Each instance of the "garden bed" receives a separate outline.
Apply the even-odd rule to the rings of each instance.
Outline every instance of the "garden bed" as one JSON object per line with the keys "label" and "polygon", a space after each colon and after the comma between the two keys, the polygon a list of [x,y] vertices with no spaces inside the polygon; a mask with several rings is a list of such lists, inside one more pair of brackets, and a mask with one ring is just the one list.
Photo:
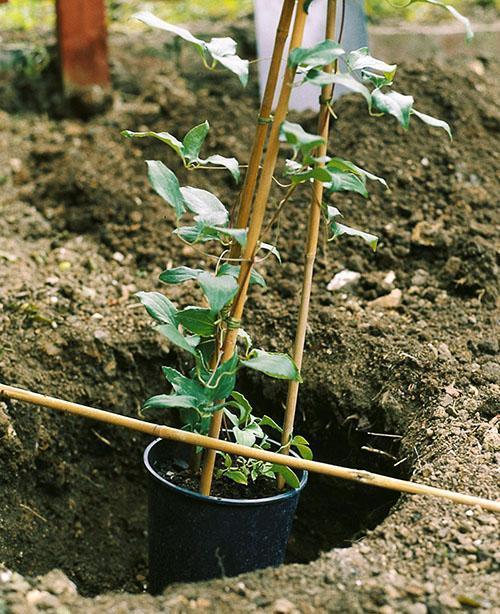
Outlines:
{"label": "garden bed", "polygon": [[[451,122],[454,143],[418,124],[405,134],[389,119],[374,122],[358,99],[343,98],[332,134],[332,151],[339,134],[344,154],[388,180],[392,193],[375,190],[368,200],[349,195],[337,197],[348,222],[370,229],[382,238],[376,254],[351,239],[332,244],[319,255],[298,416],[298,430],[310,438],[318,458],[494,498],[499,441],[495,414],[500,388],[497,336],[494,332],[498,281],[495,225],[498,119],[491,64],[482,76],[458,64],[443,70],[434,65],[403,67],[401,89],[417,91],[421,110]],[[208,148],[246,160],[258,102],[253,83],[248,94],[254,102],[252,110],[233,79],[217,74],[198,80],[196,99],[189,84],[190,58],[159,57],[147,47],[116,35],[112,47],[115,108],[84,122],[76,117],[62,118],[57,95],[48,103],[45,94],[51,82],[42,74],[44,96],[36,97],[37,80],[21,96],[5,75],[0,86],[0,184],[0,381],[134,416],[146,396],[165,391],[160,365],[184,366],[184,358],[154,335],[133,293],[151,289],[159,272],[183,249],[185,264],[197,267],[202,256],[169,236],[169,213],[144,180],[144,158],[168,156],[161,144],[124,141],[120,129],[168,129],[180,136],[206,116],[214,117]],[[496,520],[492,514],[421,498],[410,498],[330,479],[313,478],[304,495],[289,550],[289,565],[243,577],[172,588],[156,599],[141,593],[146,585],[145,482],[141,458],[147,437],[14,402],[0,403],[0,562],[0,608],[69,607],[72,612],[183,610],[254,611],[406,612],[413,614],[498,605],[495,550]],[[282,268],[269,258],[260,266],[274,282],[269,290],[252,289],[246,327],[269,350],[291,346],[296,313],[307,195],[295,197],[283,217],[278,245],[284,260]],[[280,415],[285,386],[248,375],[243,387],[263,412]],[[199,178],[229,204],[236,194],[230,180],[215,170]],[[334,275],[346,268],[362,274],[355,285],[335,292],[325,288]],[[193,287],[173,287],[172,299],[188,305]],[[223,132],[238,125],[228,151],[220,151]],[[56,573],[37,579],[58,567],[78,586],[81,598],[70,583]],[[315,118],[303,117],[305,128],[314,131]],[[172,62],[180,63],[182,77],[175,77]]]}

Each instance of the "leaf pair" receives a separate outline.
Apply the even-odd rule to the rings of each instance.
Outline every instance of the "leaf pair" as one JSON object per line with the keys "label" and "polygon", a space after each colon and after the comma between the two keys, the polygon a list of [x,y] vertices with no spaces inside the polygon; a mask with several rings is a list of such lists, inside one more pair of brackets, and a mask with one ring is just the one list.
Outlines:
{"label": "leaf pair", "polygon": [[121,132],[122,136],[129,138],[143,138],[150,137],[155,138],[166,144],[174,150],[181,158],[185,167],[189,169],[196,168],[206,168],[209,166],[221,166],[229,170],[235,181],[238,182],[240,178],[240,173],[238,160],[233,157],[229,158],[216,154],[204,159],[199,156],[202,146],[205,141],[209,131],[209,123],[206,121],[189,130],[181,142],[174,136],[167,132],[159,132],[149,131],[137,132],[126,130]]}
{"label": "leaf pair", "polygon": [[206,67],[212,70],[219,63],[233,73],[237,75],[242,85],[246,86],[248,81],[249,67],[249,62],[240,58],[236,53],[236,43],[233,39],[228,37],[218,38],[212,38],[208,43],[194,36],[186,29],[166,22],[147,11],[142,11],[134,15],[134,17],[149,26],[155,28],[172,33],[190,43],[194,46],[200,55]]}

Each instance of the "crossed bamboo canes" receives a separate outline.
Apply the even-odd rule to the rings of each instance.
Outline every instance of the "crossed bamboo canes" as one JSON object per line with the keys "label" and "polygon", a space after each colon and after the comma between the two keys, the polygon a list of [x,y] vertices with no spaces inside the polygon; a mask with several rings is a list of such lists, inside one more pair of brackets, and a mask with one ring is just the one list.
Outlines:
{"label": "crossed bamboo canes", "polygon": [[347,480],[406,493],[435,497],[470,506],[476,506],[489,511],[500,513],[500,502],[409,481],[389,477],[361,470],[352,469],[320,462],[307,460],[298,457],[279,454],[181,430],[132,418],[106,411],[6,385],[0,383],[0,397],[5,397],[72,414],[141,432],[152,436],[206,448],[214,452],[218,451],[287,466],[294,469],[312,472]]}

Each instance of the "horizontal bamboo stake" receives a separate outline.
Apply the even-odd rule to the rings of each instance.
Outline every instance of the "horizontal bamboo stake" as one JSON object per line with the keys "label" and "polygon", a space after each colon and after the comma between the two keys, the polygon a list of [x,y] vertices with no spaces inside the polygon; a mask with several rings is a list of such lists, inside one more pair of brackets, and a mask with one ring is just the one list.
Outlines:
{"label": "horizontal bamboo stake", "polygon": [[417,483],[385,476],[368,472],[280,454],[240,445],[238,444],[132,418],[21,389],[0,384],[0,398],[2,396],[69,413],[142,432],[153,436],[254,459],[288,466],[294,469],[303,470],[406,493],[435,497],[470,506],[477,506],[493,512],[500,512],[500,502]]}

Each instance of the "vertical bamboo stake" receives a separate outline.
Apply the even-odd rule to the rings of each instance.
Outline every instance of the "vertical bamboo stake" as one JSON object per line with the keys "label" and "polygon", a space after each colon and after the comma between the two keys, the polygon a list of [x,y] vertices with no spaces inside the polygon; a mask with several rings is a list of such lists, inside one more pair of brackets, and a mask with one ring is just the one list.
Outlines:
{"label": "vertical bamboo stake", "polygon": [[[238,214],[234,228],[246,228],[249,220],[260,164],[263,154],[265,142],[268,131],[268,127],[272,122],[271,113],[285,45],[289,34],[291,22],[295,6],[295,0],[283,0],[283,5],[277,28],[275,42],[268,75],[259,113],[249,162],[239,201]],[[202,452],[197,452],[193,448],[193,456],[190,465],[194,474],[200,470]],[[233,240],[228,259],[237,259],[241,252],[239,243]],[[211,368],[215,369],[219,361],[220,348],[217,340],[214,353],[211,362]]]}
{"label": "vertical bamboo stake", "polygon": [[[293,358],[300,371],[302,364],[312,285],[313,272],[317,249],[321,218],[321,206],[323,194],[323,183],[315,179],[313,186],[313,192],[310,207],[303,280],[299,313],[293,351]],[[299,388],[299,381],[289,381],[282,436],[282,454],[289,454],[290,441],[293,431]],[[318,134],[323,138],[324,143],[318,147],[317,156],[324,157],[327,153],[330,116],[328,105],[333,93],[333,83],[321,88],[320,107],[318,122]],[[335,33],[336,11],[336,0],[328,0],[325,39],[334,39]],[[278,488],[284,488],[284,481],[282,476],[278,476]],[[333,64],[324,67],[325,72],[332,72],[334,68]]]}
{"label": "vertical bamboo stake", "polygon": [[[242,262],[238,280],[239,290],[233,304],[227,333],[224,341],[222,362],[229,360],[234,354],[239,326],[246,300],[250,277],[265,214],[268,199],[279,150],[279,138],[280,126],[285,119],[288,111],[288,104],[295,76],[296,69],[287,65],[269,138],[268,147],[264,160],[260,180],[255,199],[251,221],[249,228],[246,245],[243,251]],[[307,16],[303,0],[298,0],[290,45],[291,49],[301,46]],[[206,450],[204,457],[200,487],[200,492],[205,495],[209,495],[212,481],[216,454],[215,450]],[[215,438],[219,437],[224,410],[220,410],[213,415],[208,435]]]}
{"label": "vertical bamboo stake", "polygon": [[[271,114],[281,63],[295,5],[295,0],[284,0],[282,10],[277,29],[275,43],[259,114],[249,163],[239,201],[239,207],[237,219],[235,224],[235,228],[245,228],[248,224],[253,199],[255,191],[260,163],[263,155],[265,142],[269,126],[272,122]],[[229,258],[237,258],[240,253],[240,247],[237,242],[233,241]]]}

